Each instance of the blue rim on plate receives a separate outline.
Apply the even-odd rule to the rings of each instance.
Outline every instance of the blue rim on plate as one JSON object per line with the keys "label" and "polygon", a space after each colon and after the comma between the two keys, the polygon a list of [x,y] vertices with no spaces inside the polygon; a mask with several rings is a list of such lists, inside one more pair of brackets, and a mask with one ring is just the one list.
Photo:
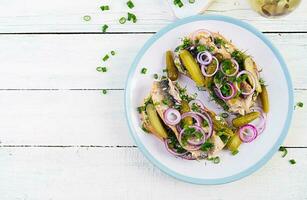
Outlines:
{"label": "blue rim on plate", "polygon": [[[247,23],[234,18],[224,16],[216,15],[198,15],[178,20],[162,29],[150,38],[144,45],[137,55],[133,62],[128,75],[126,83],[125,96],[125,107],[126,117],[129,127],[131,135],[138,147],[148,160],[149,160],[156,166],[160,169],[167,174],[176,178],[183,181],[195,184],[222,184],[234,181],[240,179],[249,175],[261,168],[264,164],[268,162],[272,156],[276,153],[279,147],[283,142],[288,132],[289,127],[292,119],[293,109],[293,90],[291,78],[285,62],[283,58],[278,50],[269,40],[269,39],[255,28]],[[263,41],[271,50],[274,54],[278,60],[281,66],[287,82],[289,98],[288,111],[287,119],[284,125],[283,130],[273,147],[270,150],[262,159],[252,166],[245,170],[237,174],[230,176],[222,178],[214,179],[209,179],[195,178],[183,175],[176,172],[166,166],[162,163],[157,160],[149,153],[136,134],[130,117],[131,109],[137,109],[135,108],[131,108],[130,98],[129,98],[131,86],[131,80],[133,73],[134,73],[139,62],[148,48],[158,39],[166,33],[171,30],[181,25],[192,22],[197,21],[202,21],[204,20],[215,20],[222,21],[234,24],[243,28],[249,31],[255,35]]]}

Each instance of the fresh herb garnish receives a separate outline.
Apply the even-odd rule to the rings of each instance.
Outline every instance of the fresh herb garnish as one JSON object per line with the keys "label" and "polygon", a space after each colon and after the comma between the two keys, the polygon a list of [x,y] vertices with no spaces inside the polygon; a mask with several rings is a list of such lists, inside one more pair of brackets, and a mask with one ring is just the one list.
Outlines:
{"label": "fresh herb garnish", "polygon": [[282,156],[283,158],[287,155],[288,151],[287,150],[285,147],[281,146],[279,149],[279,151],[283,152]]}
{"label": "fresh herb garnish", "polygon": [[190,5],[191,4],[195,3],[195,0],[189,0]]}
{"label": "fresh herb garnish", "polygon": [[147,68],[142,68],[141,70],[141,74],[146,74],[147,72]]}
{"label": "fresh herb garnish", "polygon": [[90,21],[91,20],[91,16],[87,15],[86,14],[83,18],[84,21]]}
{"label": "fresh herb garnish", "polygon": [[214,44],[218,47],[224,46],[226,43],[222,38],[215,37],[214,40]]}
{"label": "fresh herb garnish", "polygon": [[231,55],[232,57],[233,58],[238,62],[240,69],[244,69],[244,61],[246,57],[246,54],[245,56],[244,52],[238,50],[234,50],[236,51],[233,51]]}
{"label": "fresh herb garnish", "polygon": [[120,25],[121,24],[124,24],[126,22],[126,18],[125,17],[121,17],[119,20]]}
{"label": "fresh herb garnish", "polygon": [[228,118],[229,116],[229,114],[227,113],[223,113],[220,115],[224,118]]}
{"label": "fresh herb garnish", "polygon": [[193,138],[194,139],[199,140],[203,137],[205,136],[200,132],[195,130],[195,128],[191,127],[185,127],[183,137],[182,135],[182,139],[181,141],[184,146],[186,146],[188,144],[188,140]]}
{"label": "fresh herb garnish", "polygon": [[142,113],[141,112],[145,111],[145,106],[141,106],[137,107],[137,109],[138,113]]}
{"label": "fresh herb garnish", "polygon": [[178,6],[180,8],[184,6],[184,5],[181,0],[175,0],[173,1],[174,5]]}
{"label": "fresh herb garnish", "polygon": [[304,103],[302,102],[298,102],[297,101],[296,106],[302,108],[304,105]]}
{"label": "fresh herb garnish", "polygon": [[102,59],[104,62],[108,60],[109,59],[109,55],[107,53]]}
{"label": "fresh herb garnish", "polygon": [[108,5],[104,5],[99,8],[103,11],[109,10],[110,9]]}
{"label": "fresh herb garnish", "polygon": [[112,56],[113,56],[117,53],[113,50],[110,52]]}
{"label": "fresh herb garnish", "polygon": [[128,12],[128,16],[127,20],[130,21],[132,21],[134,23],[138,22],[137,21],[136,15],[135,15],[132,13]]}
{"label": "fresh herb garnish", "polygon": [[158,79],[158,74],[155,74],[153,75],[154,79]]}
{"label": "fresh herb garnish", "polygon": [[104,34],[107,30],[109,26],[105,24],[102,26],[102,31]]}
{"label": "fresh herb garnish", "polygon": [[98,67],[97,66],[96,71],[101,72],[107,72],[107,68],[105,67]]}
{"label": "fresh herb garnish", "polygon": [[205,143],[203,143],[200,149],[201,151],[208,152],[210,149],[214,147],[214,144],[210,141],[206,140],[208,141],[205,141]]}
{"label": "fresh herb garnish", "polygon": [[135,6],[134,5],[132,1],[130,0],[127,2],[127,6],[131,9]]}
{"label": "fresh herb garnish", "polygon": [[103,89],[102,92],[103,94],[107,94],[107,90],[105,89]]}
{"label": "fresh herb garnish", "polygon": [[292,164],[292,165],[296,164],[296,161],[294,159],[290,159],[292,160],[289,160],[290,164]]}
{"label": "fresh herb garnish", "polygon": [[220,163],[220,159],[217,155],[217,157],[208,158],[209,161],[213,161],[214,164],[216,164]]}

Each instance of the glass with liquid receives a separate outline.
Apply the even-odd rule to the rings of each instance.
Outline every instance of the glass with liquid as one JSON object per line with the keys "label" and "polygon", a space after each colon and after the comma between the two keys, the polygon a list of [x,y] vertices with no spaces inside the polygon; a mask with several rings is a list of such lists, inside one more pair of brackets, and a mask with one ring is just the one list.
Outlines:
{"label": "glass with liquid", "polygon": [[275,17],[277,17],[289,14],[290,13],[297,8],[301,1],[302,0],[249,0],[249,1],[251,5],[254,10],[262,15],[262,16],[270,18]]}

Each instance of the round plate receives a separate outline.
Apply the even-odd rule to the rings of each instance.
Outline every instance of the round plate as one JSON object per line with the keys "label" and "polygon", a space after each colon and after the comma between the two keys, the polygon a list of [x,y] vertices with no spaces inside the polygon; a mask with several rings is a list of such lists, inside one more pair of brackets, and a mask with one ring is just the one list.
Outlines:
{"label": "round plate", "polygon": [[[194,16],[179,20],[164,28],[149,39],[137,55],[130,70],[127,80],[125,98],[125,103],[126,115],[130,130],[132,136],[142,153],[155,165],[166,173],[178,179],[188,182],[198,184],[221,184],[237,180],[250,174],[257,170],[267,162],[279,148],[287,134],[289,126],[291,121],[293,109],[293,92],[291,79],[286,65],[281,55],[274,45],[260,32],[248,24],[230,17],[210,15],[204,16]],[[166,50],[173,49],[181,42],[179,40],[191,32],[201,28],[207,29],[211,31],[219,32],[228,39],[241,50],[246,50],[249,55],[252,55],[256,62],[264,70],[260,73],[268,86],[268,91],[271,104],[270,112],[268,117],[266,130],[255,140],[251,143],[241,145],[239,153],[234,157],[229,151],[225,150],[219,154],[221,161],[218,165],[208,161],[190,161],[176,158],[168,153],[163,144],[163,143],[150,134],[144,133],[140,126],[140,121],[137,109],[141,104],[150,91],[153,80],[153,73],[162,74],[162,70],[165,66],[164,58]],[[195,84],[188,80],[180,80],[182,86],[187,85],[188,90],[191,94],[196,91],[199,93],[198,98],[202,100],[209,108],[218,112],[218,106],[208,99],[206,92],[199,92],[195,88]],[[146,74],[141,74],[141,70],[144,66],[148,69]]]}

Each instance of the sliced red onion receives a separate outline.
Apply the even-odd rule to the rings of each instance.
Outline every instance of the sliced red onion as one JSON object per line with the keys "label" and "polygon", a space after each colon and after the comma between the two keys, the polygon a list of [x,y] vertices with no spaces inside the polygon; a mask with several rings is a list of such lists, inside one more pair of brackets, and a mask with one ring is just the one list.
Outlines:
{"label": "sliced red onion", "polygon": [[[179,136],[178,140],[182,147],[188,151],[195,151],[200,149],[201,148],[201,144],[202,144],[205,142],[205,136],[203,137],[204,139],[202,141],[203,143],[201,143],[197,145],[190,144],[191,141],[188,141],[189,145],[186,145],[186,146],[182,144],[182,136],[184,135],[185,129],[182,129],[180,133],[179,132]],[[193,128],[197,129],[194,127],[200,127],[198,126],[189,126],[189,128]],[[203,132],[204,131],[200,132],[203,133]]]}
{"label": "sliced red onion", "polygon": [[173,126],[177,124],[181,121],[181,115],[179,111],[175,109],[171,108],[167,109],[164,113],[164,120],[166,123],[167,124]]}
{"label": "sliced red onion", "polygon": [[191,35],[191,39],[194,40],[196,40],[196,37],[200,35],[198,34],[205,33],[209,36],[206,38],[210,37],[213,42],[214,40],[214,39],[210,31],[209,31],[205,29],[201,29],[194,31]]}
{"label": "sliced red onion", "polygon": [[202,73],[205,77],[210,77],[214,76],[217,72],[219,68],[218,65],[219,67],[219,63],[217,58],[213,56],[212,57],[216,62],[216,68],[214,72],[210,74],[207,74],[206,71],[207,66],[205,65],[201,65],[201,69]]}
{"label": "sliced red onion", "polygon": [[196,112],[185,112],[187,113],[183,113],[181,117],[183,119],[187,117],[191,117],[196,121],[196,125],[199,126],[201,126],[201,120],[199,116],[198,116]]}
{"label": "sliced red onion", "polygon": [[197,114],[203,118],[203,119],[207,121],[209,128],[208,134],[206,135],[206,139],[207,139],[211,137],[213,133],[213,125],[211,117],[205,112],[201,113],[199,113]]}
{"label": "sliced red onion", "polygon": [[252,74],[252,73],[246,70],[242,70],[241,72],[237,74],[236,78],[238,78],[242,75],[245,74],[251,77],[253,84],[252,82],[252,86],[253,86],[251,91],[249,92],[245,92],[241,91],[239,86],[238,86],[237,82],[235,83],[237,88],[237,90],[241,92],[241,94],[245,95],[249,95],[251,94],[255,91],[256,87],[256,82],[255,78]]}
{"label": "sliced red onion", "polygon": [[224,100],[228,100],[234,97],[235,96],[237,91],[234,85],[232,84],[234,83],[229,82],[225,83],[229,86],[232,92],[229,96],[224,96],[221,91],[221,87],[217,88],[219,87],[214,88],[214,90],[218,97]]}
{"label": "sliced red onion", "polygon": [[201,109],[205,109],[205,106],[204,105],[200,100],[196,99],[191,101],[190,100],[189,105],[191,109],[193,105],[194,104],[198,105]]}
{"label": "sliced red onion", "polygon": [[165,139],[164,142],[166,148],[168,152],[175,156],[182,156],[186,154],[188,153],[186,152],[182,153],[178,153],[174,150],[169,147],[168,143],[168,139]]}
{"label": "sliced red onion", "polygon": [[207,65],[211,63],[213,57],[211,53],[207,51],[204,51],[197,54],[197,61],[202,65]]}
{"label": "sliced red onion", "polygon": [[[254,125],[248,124],[243,126],[239,129],[239,136],[242,142],[246,143],[250,143],[251,142],[256,138],[258,134],[257,129]],[[246,132],[247,131],[249,132]]]}
{"label": "sliced red onion", "polygon": [[220,67],[221,72],[225,75],[229,77],[234,76],[238,73],[239,69],[239,65],[235,59],[231,59],[232,64],[235,66],[235,70],[232,74],[228,74],[225,72],[224,71],[222,66],[223,62],[221,62]]}
{"label": "sliced red onion", "polygon": [[256,129],[257,127],[258,135],[262,134],[265,129],[266,125],[266,115],[260,107],[254,107],[252,108],[251,109],[251,110],[256,111],[260,113],[260,117],[259,122],[260,120],[259,124],[255,125]]}
{"label": "sliced red onion", "polygon": [[203,134],[203,138],[202,136],[201,140],[197,141],[193,140],[188,140],[187,142],[191,145],[195,146],[202,145],[205,141],[206,135],[203,129],[199,126],[190,126],[190,128],[193,128],[197,131],[201,132]]}

